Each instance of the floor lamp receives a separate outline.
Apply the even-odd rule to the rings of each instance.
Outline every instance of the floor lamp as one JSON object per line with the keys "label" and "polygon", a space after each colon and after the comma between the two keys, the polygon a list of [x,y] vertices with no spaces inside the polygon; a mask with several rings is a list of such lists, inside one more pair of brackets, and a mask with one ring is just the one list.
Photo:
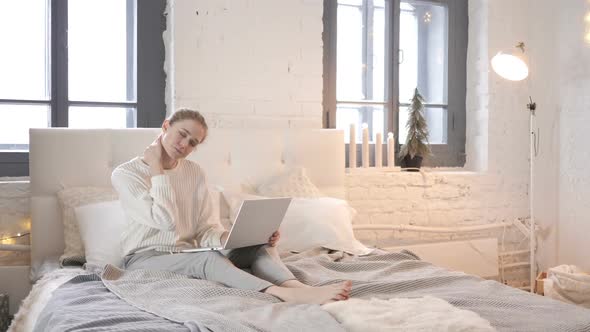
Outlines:
{"label": "floor lamp", "polygon": [[[537,146],[536,141],[536,134],[534,128],[534,119],[536,108],[536,104],[530,96],[526,109],[529,113],[530,145],[529,147],[530,157],[530,181],[529,198],[530,220],[529,238],[530,242],[530,291],[534,293],[534,285],[536,274],[535,253],[536,243],[535,230],[534,205],[533,207],[534,189],[533,184],[534,158],[536,155]],[[503,78],[512,81],[521,81],[528,77],[529,71],[526,59],[524,56],[524,42],[519,42],[514,49],[497,53],[491,60],[491,64],[494,71]]]}

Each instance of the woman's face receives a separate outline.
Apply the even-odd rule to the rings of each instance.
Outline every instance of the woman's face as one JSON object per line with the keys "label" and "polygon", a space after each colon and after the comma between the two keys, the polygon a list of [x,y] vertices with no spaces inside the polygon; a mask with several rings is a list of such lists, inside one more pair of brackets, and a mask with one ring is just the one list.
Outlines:
{"label": "woman's face", "polygon": [[186,119],[184,120],[177,121],[170,125],[168,120],[165,121],[162,128],[163,130],[162,145],[168,155],[174,159],[181,159],[187,157],[194,149],[194,148],[204,140],[206,136],[206,129],[198,122],[191,119]]}

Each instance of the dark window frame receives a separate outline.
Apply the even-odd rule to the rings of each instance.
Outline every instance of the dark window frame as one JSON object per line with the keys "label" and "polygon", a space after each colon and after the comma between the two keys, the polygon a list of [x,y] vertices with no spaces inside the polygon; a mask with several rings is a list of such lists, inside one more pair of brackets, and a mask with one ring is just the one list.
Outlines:
{"label": "dark window frame", "polygon": [[[26,105],[49,105],[51,109],[51,127],[68,127],[68,106],[89,106],[132,107],[136,108],[136,120],[133,112],[128,112],[127,119],[128,126],[147,127],[159,127],[166,116],[165,93],[165,87],[166,75],[164,71],[165,48],[162,35],[166,28],[166,0],[135,1],[126,0],[128,9],[133,10],[135,6],[136,15],[131,15],[127,27],[127,34],[132,37],[136,33],[135,41],[137,61],[133,73],[128,72],[127,80],[132,80],[136,74],[137,93],[136,102],[120,102],[72,101],[68,99],[68,67],[67,52],[68,0],[50,0],[51,21],[50,30],[51,40],[50,44],[51,64],[51,100],[0,99],[0,103]],[[0,176],[29,176],[29,163],[28,152],[18,152],[0,152]],[[132,50],[133,45],[128,44],[128,49]],[[133,62],[133,58],[129,57],[128,61]]]}
{"label": "dark window frame", "polygon": [[[448,7],[448,76],[447,80],[448,96],[447,104],[442,105],[426,104],[426,106],[441,107],[447,106],[447,144],[430,144],[434,155],[425,159],[423,166],[436,166],[463,167],[465,162],[466,120],[466,72],[468,29],[468,8],[467,0],[419,0],[415,2],[442,4]],[[399,116],[398,108],[408,104],[399,102],[398,82],[399,78],[399,34],[400,0],[385,0],[386,20],[386,38],[385,42],[386,56],[390,61],[385,61],[385,68],[386,86],[389,94],[386,98],[386,102],[382,103],[388,110],[385,116],[386,124],[386,132],[393,132],[396,143],[396,157],[403,142],[399,142],[398,130]],[[336,98],[337,20],[337,0],[324,0],[324,31],[322,36],[324,44],[324,55],[323,124],[324,128],[336,128],[337,102]],[[369,21],[371,16],[364,15],[364,27],[372,26]],[[361,144],[357,143],[357,155],[360,155]],[[357,167],[361,165],[361,159],[357,158]],[[372,2],[364,0],[365,7]],[[346,167],[350,166],[346,157]],[[380,103],[368,103],[375,106]],[[348,143],[345,151],[348,153]],[[371,166],[373,161],[371,156]]]}

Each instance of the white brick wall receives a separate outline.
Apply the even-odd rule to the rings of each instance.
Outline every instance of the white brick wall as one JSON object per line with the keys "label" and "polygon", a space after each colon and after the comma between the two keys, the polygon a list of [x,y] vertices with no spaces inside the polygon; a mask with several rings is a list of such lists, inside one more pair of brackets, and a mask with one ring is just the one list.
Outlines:
{"label": "white brick wall", "polygon": [[197,1],[176,0],[172,2],[169,16],[176,20],[168,23],[175,32],[169,36],[168,51],[173,57],[171,68],[174,74],[168,84],[168,89],[173,97],[175,108],[190,107],[201,110],[213,127],[240,128],[319,128],[322,122],[322,18],[323,1],[273,1],[269,0]]}
{"label": "white brick wall", "polygon": [[[433,172],[429,171],[418,173],[394,172],[384,172],[373,170],[353,170],[346,176],[347,198],[358,213],[355,223],[384,224],[410,224],[424,226],[459,226],[506,221],[510,222],[517,217],[527,216],[527,188],[526,183],[517,184],[504,182],[499,177],[475,172]],[[398,234],[399,238],[406,234]]]}
{"label": "white brick wall", "polygon": [[[469,38],[467,60],[470,65],[467,68],[467,80],[466,109],[470,111],[466,113],[466,137],[468,138],[466,142],[466,150],[467,158],[465,167],[470,170],[483,171],[487,170],[488,166],[488,114],[489,92],[488,75],[489,71],[488,50],[488,8],[487,1],[483,0],[470,0],[468,10],[470,24],[468,34]],[[477,21],[477,25],[472,23]]]}
{"label": "white brick wall", "polygon": [[570,1],[559,13],[557,35],[560,46],[556,51],[558,55],[559,89],[558,107],[559,111],[559,146],[558,153],[553,153],[554,163],[559,157],[559,168],[556,175],[559,187],[558,198],[559,205],[557,235],[557,259],[559,264],[575,264],[590,272],[590,261],[588,257],[588,234],[590,234],[590,175],[587,168],[590,163],[590,154],[588,128],[590,117],[590,63],[590,2],[581,0]]}
{"label": "white brick wall", "polygon": [[[523,1],[530,11],[521,16],[530,27],[522,39],[526,42],[530,66],[530,76],[524,87],[538,104],[535,120],[539,135],[538,154],[535,158],[534,187],[534,206],[536,219],[542,228],[539,246],[539,264],[542,269],[560,264],[576,264],[590,272],[590,264],[583,248],[587,247],[586,235],[590,230],[588,198],[590,194],[590,177],[587,172],[590,155],[587,148],[588,132],[585,125],[590,119],[590,101],[587,92],[590,88],[590,41],[585,38],[590,31],[590,2],[583,0],[571,0],[565,5],[556,6],[554,1],[546,0],[534,1]],[[504,10],[512,9],[507,3]]]}
{"label": "white brick wall", "polygon": [[[535,118],[536,126],[540,131],[538,154],[535,159],[534,184],[534,204],[536,221],[543,229],[539,236],[540,241],[538,255],[541,269],[557,265],[557,242],[559,210],[559,188],[558,179],[560,146],[559,139],[560,115],[560,69],[558,55],[565,46],[558,36],[560,32],[560,23],[557,18],[563,14],[558,14],[562,10],[556,11],[555,3],[549,0],[541,0],[531,7],[530,16],[537,18],[530,22],[529,35],[527,42],[527,50],[531,64],[530,78],[528,81],[529,93],[538,105]],[[569,5],[581,0],[569,1]]]}

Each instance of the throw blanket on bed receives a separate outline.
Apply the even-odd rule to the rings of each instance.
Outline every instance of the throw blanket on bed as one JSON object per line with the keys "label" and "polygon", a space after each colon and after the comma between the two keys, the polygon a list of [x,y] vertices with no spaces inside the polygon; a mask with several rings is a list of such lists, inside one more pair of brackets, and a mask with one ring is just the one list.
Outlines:
{"label": "throw blanket on bed", "polygon": [[7,332],[31,331],[35,325],[35,320],[49,301],[54,290],[72,278],[86,272],[81,268],[70,268],[66,269],[59,269],[43,276],[40,280],[36,281],[32,288],[30,293],[22,303],[10,326]]}
{"label": "throw blanket on bed", "polygon": [[489,322],[483,319],[473,312],[456,308],[445,301],[431,296],[413,299],[397,298],[386,300],[382,300],[374,298],[370,300],[356,299],[334,302],[321,306],[329,312],[350,332],[381,331],[464,332],[492,332],[496,330],[491,327]]}
{"label": "throw blanket on bed", "polygon": [[[259,293],[228,288],[212,282],[193,279],[165,272],[149,271],[123,271],[109,267],[102,276],[103,291],[93,288],[91,294],[85,294],[88,284],[97,287],[99,279],[85,281],[86,276],[77,277],[54,292],[54,296],[40,316],[36,327],[36,331],[64,331],[82,327],[116,331],[136,331],[137,325],[125,325],[117,323],[130,321],[143,314],[142,323],[148,311],[158,325],[170,324],[169,330],[234,331],[328,331],[345,329],[328,312],[315,305],[297,305],[279,302],[274,297]],[[369,299],[416,298],[431,296],[442,299],[457,308],[474,312],[487,321],[498,331],[546,331],[559,332],[590,331],[590,310],[563,303],[462,273],[449,271],[422,261],[410,253],[386,253],[357,257],[338,252],[316,250],[284,258],[286,264],[299,280],[310,285],[324,285],[345,280],[353,280],[352,299]],[[124,300],[115,303],[113,293]],[[136,309],[136,314],[124,316],[122,312],[131,312]],[[393,325],[390,330],[397,331]]]}
{"label": "throw blanket on bed", "polygon": [[231,288],[210,281],[195,279],[169,272],[145,270],[124,271],[108,265],[103,274],[103,282],[109,290],[130,303],[144,310],[177,322],[182,322],[192,331],[311,331],[315,330],[330,331],[343,331],[342,327],[333,318],[329,313],[320,309],[319,305],[293,305],[282,302],[273,296],[256,291]]}

